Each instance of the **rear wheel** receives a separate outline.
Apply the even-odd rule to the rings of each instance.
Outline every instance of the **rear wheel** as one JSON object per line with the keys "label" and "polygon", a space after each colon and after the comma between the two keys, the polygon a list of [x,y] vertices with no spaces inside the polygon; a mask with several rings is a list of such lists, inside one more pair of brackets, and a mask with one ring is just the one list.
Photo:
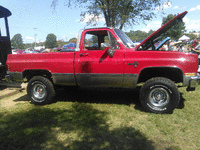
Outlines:
{"label": "rear wheel", "polygon": [[174,82],[166,78],[161,77],[157,77],[149,80],[144,84],[140,91],[140,102],[143,107],[146,111],[157,113],[171,113],[175,109],[178,104],[180,100],[180,95],[177,87]]}
{"label": "rear wheel", "polygon": [[31,79],[30,80],[27,87],[27,92],[31,99],[31,102],[34,104],[38,105],[42,105],[50,103],[55,95],[55,92],[52,82],[48,79],[44,77],[38,76],[36,76]]}

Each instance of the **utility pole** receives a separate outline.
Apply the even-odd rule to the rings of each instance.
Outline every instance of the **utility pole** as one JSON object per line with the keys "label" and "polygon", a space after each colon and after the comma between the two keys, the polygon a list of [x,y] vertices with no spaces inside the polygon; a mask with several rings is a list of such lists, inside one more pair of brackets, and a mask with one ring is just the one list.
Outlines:
{"label": "utility pole", "polygon": [[34,38],[35,36],[35,48],[36,46],[36,35],[37,37],[36,30],[38,28],[33,28],[35,31]]}

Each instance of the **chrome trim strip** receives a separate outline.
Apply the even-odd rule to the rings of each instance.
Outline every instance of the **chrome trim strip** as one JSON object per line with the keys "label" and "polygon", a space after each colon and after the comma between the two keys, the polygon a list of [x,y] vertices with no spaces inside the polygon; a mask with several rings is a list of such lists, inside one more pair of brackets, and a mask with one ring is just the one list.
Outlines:
{"label": "chrome trim strip", "polygon": [[75,78],[73,73],[52,73],[53,81],[54,84],[61,85],[76,85]]}

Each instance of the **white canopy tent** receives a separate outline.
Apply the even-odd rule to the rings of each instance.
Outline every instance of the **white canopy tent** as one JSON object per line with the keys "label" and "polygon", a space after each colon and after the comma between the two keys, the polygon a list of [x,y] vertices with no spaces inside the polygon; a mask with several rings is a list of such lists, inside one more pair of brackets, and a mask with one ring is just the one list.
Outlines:
{"label": "white canopy tent", "polygon": [[179,37],[179,41],[188,40],[190,40],[190,38],[185,35],[183,35],[180,39]]}

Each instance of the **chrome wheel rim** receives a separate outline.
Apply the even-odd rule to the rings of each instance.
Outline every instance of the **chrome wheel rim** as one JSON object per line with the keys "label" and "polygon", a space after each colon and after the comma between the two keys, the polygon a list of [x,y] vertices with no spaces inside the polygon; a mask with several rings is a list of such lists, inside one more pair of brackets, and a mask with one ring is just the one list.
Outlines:
{"label": "chrome wheel rim", "polygon": [[40,102],[44,101],[45,96],[47,95],[47,91],[46,90],[45,85],[41,84],[37,84],[39,83],[35,84],[34,85],[32,89],[33,89],[33,94],[34,98],[37,98],[33,100],[37,101],[35,102]]}
{"label": "chrome wheel rim", "polygon": [[149,100],[151,104],[152,105],[158,107],[162,107],[166,106],[169,102],[170,100],[170,96],[168,92],[168,91],[163,88],[156,88],[152,90],[149,95]]}

